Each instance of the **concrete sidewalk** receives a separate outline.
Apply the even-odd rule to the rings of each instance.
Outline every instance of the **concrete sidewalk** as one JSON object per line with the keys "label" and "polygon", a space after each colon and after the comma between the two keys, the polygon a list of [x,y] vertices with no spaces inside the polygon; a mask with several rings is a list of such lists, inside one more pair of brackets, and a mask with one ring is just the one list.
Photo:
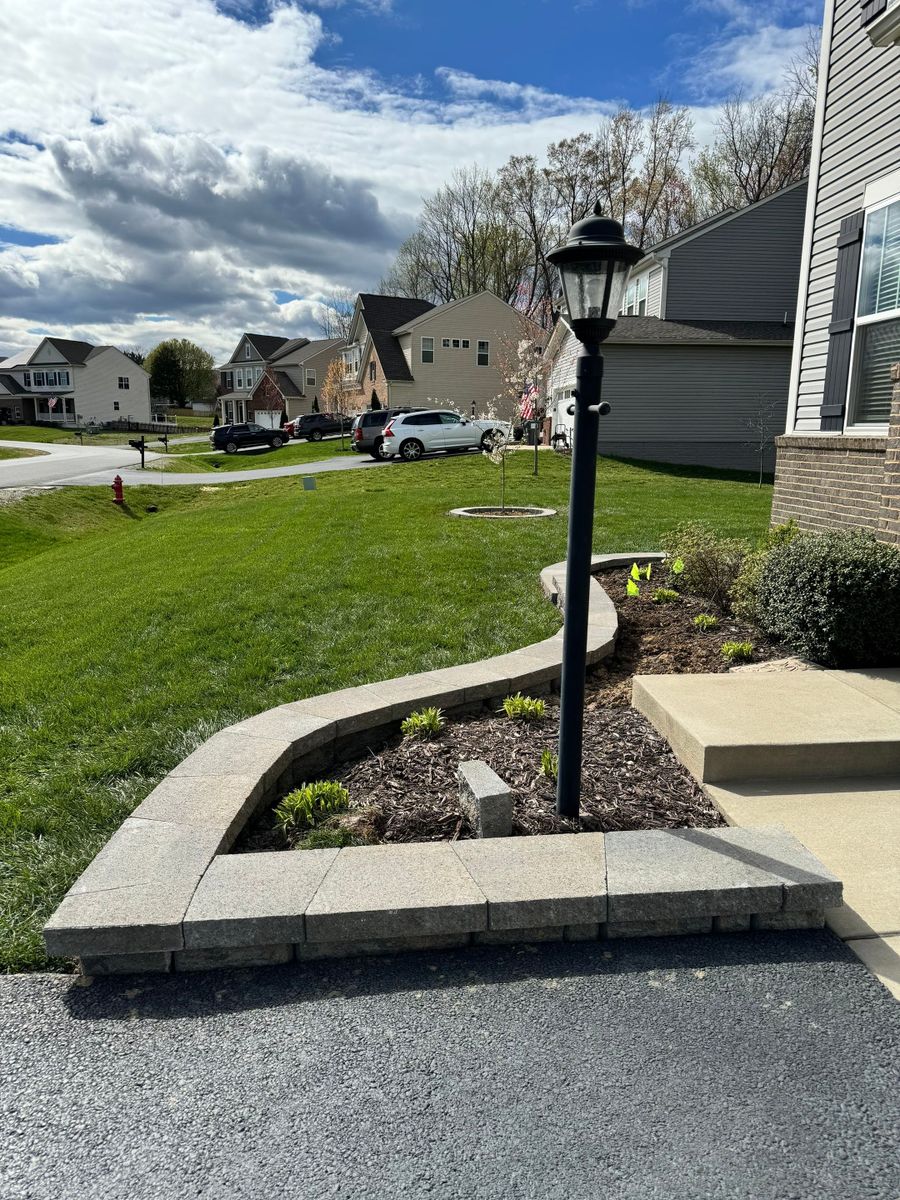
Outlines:
{"label": "concrete sidewalk", "polygon": [[900,1000],[900,669],[860,671],[816,671],[637,677],[633,702],[667,738],[678,756],[702,783],[729,822],[739,826],[784,825],[844,882],[844,906],[829,913],[828,924]]}

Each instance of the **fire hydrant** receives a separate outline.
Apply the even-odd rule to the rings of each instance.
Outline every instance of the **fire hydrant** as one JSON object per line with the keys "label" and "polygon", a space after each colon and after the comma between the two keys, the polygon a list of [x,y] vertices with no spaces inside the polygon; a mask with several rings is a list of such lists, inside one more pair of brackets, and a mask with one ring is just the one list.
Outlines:
{"label": "fire hydrant", "polygon": [[124,503],[123,490],[123,482],[120,475],[116,475],[111,486],[114,494],[114,503],[121,505]]}

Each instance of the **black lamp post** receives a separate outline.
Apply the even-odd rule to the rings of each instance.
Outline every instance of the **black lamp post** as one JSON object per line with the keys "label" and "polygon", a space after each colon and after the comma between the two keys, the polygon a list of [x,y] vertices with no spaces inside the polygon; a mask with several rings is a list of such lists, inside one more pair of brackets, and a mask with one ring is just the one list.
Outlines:
{"label": "black lamp post", "polygon": [[582,344],[577,361],[574,406],[573,456],[570,493],[558,760],[557,811],[562,818],[577,819],[579,815],[589,592],[595,489],[599,434],[599,416],[610,408],[600,402],[603,362],[600,347],[614,327],[622,304],[631,268],[644,256],[643,251],[627,243],[620,223],[602,216],[598,204],[593,214],[572,226],[567,241],[546,256],[558,268],[571,329]]}

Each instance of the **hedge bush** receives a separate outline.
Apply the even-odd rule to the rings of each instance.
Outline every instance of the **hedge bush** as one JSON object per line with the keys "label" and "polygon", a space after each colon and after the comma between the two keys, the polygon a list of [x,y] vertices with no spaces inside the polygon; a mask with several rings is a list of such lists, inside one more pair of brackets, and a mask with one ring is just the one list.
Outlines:
{"label": "hedge bush", "polygon": [[772,549],[757,588],[756,621],[774,638],[785,643],[791,650],[826,666],[846,668],[900,664],[900,551],[863,534],[834,532],[823,534],[802,534]]}
{"label": "hedge bush", "polygon": [[730,592],[731,610],[737,616],[752,622],[757,621],[758,597],[760,583],[765,574],[770,556],[775,549],[793,540],[799,532],[795,523],[793,519],[785,524],[774,526],[767,530],[754,549],[744,560]]}
{"label": "hedge bush", "polygon": [[705,599],[725,612],[729,611],[731,589],[751,548],[749,543],[740,539],[721,537],[713,528],[702,522],[689,522],[680,524],[662,536],[660,542],[672,570],[672,565],[680,560],[683,565],[681,572],[672,576],[672,585],[679,590]]}

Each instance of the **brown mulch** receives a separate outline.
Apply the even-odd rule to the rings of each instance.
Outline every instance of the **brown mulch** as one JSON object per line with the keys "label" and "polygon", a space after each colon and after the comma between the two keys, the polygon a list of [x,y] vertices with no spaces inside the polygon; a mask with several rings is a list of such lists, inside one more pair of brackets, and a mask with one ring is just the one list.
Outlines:
{"label": "brown mulch", "polygon": [[[558,728],[558,698],[548,698],[546,719],[535,723],[512,722],[501,712],[452,721],[435,741],[415,741],[396,736],[364,757],[336,768],[330,777],[343,783],[350,792],[350,811],[342,820],[360,842],[438,841],[472,837],[474,833],[458,804],[457,768],[461,761],[484,759],[514,793],[514,834],[524,835],[558,833],[578,828],[593,831],[722,826],[723,819],[651,724],[629,705],[633,674],[718,672],[729,669],[719,653],[724,640],[752,641],[755,662],[779,657],[782,651],[746,623],[719,614],[719,628],[702,634],[693,627],[693,617],[710,607],[687,596],[670,605],[654,605],[649,596],[661,580],[643,584],[641,597],[626,597],[627,571],[606,572],[601,579],[619,611],[620,629],[616,655],[594,671],[586,689],[583,783],[580,827],[561,821],[555,813],[555,783],[540,773],[542,750],[555,752]],[[269,811],[256,818],[235,847],[237,851],[286,849]]]}

